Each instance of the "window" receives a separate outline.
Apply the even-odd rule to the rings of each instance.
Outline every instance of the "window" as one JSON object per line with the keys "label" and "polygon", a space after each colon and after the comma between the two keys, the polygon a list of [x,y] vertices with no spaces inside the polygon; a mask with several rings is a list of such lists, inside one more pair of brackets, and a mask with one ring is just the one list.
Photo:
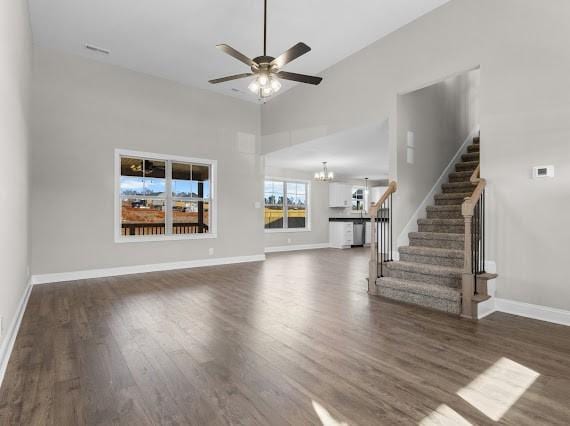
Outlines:
{"label": "window", "polygon": [[365,195],[365,191],[364,187],[356,186],[352,188],[352,212],[359,213],[364,211]]}
{"label": "window", "polygon": [[168,239],[201,238],[215,238],[215,223],[213,219],[213,186],[216,161],[208,160],[164,156],[164,155],[117,150],[116,157],[117,192],[116,241],[140,241]]}
{"label": "window", "polygon": [[297,181],[290,181],[275,179],[270,179],[265,181],[264,193],[265,205],[264,221],[266,230],[271,231],[287,231],[291,232],[298,231],[309,230],[308,215],[308,193],[309,186],[307,182]]}

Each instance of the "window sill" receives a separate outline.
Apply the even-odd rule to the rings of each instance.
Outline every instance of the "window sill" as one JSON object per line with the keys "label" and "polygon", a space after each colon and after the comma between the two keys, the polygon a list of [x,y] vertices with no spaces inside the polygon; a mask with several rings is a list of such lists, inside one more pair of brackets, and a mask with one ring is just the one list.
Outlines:
{"label": "window sill", "polygon": [[211,234],[198,234],[176,235],[164,235],[132,236],[123,236],[115,237],[115,243],[129,243],[152,242],[169,241],[192,240],[213,239],[217,238],[217,234],[213,233]]}
{"label": "window sill", "polygon": [[269,234],[274,233],[294,233],[305,232],[309,232],[312,230],[309,228],[298,228],[294,229],[264,229],[264,232]]}

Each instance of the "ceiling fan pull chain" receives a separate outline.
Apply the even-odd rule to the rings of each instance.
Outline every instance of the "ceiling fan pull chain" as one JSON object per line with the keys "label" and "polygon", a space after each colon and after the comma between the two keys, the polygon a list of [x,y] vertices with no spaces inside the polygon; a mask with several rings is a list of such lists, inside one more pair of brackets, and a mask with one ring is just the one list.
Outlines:
{"label": "ceiling fan pull chain", "polygon": [[267,56],[266,48],[267,44],[267,0],[264,0],[264,46],[263,51],[264,56]]}

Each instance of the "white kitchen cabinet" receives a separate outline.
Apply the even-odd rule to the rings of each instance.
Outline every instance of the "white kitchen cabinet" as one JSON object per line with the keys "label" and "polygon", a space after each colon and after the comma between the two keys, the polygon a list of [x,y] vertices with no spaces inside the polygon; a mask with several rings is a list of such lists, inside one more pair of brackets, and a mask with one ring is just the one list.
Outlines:
{"label": "white kitchen cabinet", "polygon": [[371,242],[371,222],[366,222],[365,227],[365,245],[369,245]]}
{"label": "white kitchen cabinet", "polygon": [[353,221],[346,221],[336,222],[332,221],[334,222],[329,222],[329,232],[330,246],[333,248],[337,248],[341,249],[350,248],[353,243]]}
{"label": "white kitchen cabinet", "polygon": [[329,207],[338,208],[346,208],[351,206],[352,202],[352,185],[345,184],[341,183],[330,183],[329,186]]}

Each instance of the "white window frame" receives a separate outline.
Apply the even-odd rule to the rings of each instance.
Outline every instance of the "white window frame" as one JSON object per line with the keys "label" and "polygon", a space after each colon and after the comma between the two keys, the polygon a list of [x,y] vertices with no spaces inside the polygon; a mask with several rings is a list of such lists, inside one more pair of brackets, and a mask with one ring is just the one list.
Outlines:
{"label": "white window frame", "polygon": [[[217,218],[218,213],[217,194],[217,160],[204,159],[129,150],[121,149],[115,149],[115,178],[114,201],[114,243],[146,242],[161,241],[182,240],[217,239]],[[179,162],[186,163],[195,163],[209,165],[210,169],[210,194],[209,209],[209,233],[197,234],[155,235],[125,236],[121,234],[122,225],[121,214],[121,195],[120,191],[121,171],[121,156],[146,159]],[[167,182],[166,186],[167,192],[167,209],[171,206],[172,195],[170,193],[170,185],[171,179],[166,178]],[[170,166],[167,166],[167,177],[169,173]]]}
{"label": "white window frame", "polygon": [[[309,180],[285,178],[281,177],[266,176],[264,179],[264,186],[266,181],[276,181],[284,183],[284,213],[283,228],[266,229],[264,223],[264,232],[269,234],[274,233],[288,233],[311,232],[311,181]],[[306,185],[306,197],[305,218],[306,220],[304,228],[288,228],[287,213],[288,208],[286,200],[287,198],[287,183],[301,183]],[[263,208],[265,213],[265,192],[263,195]]]}
{"label": "white window frame", "polygon": [[[351,214],[355,214],[359,215],[362,213],[367,213],[366,205],[366,190],[365,186],[357,185],[352,185],[351,192],[351,199],[350,208]],[[362,205],[362,209],[360,210],[355,210],[351,207],[353,207],[353,201],[355,200],[352,196],[352,195],[356,189],[362,189],[363,193]]]}

